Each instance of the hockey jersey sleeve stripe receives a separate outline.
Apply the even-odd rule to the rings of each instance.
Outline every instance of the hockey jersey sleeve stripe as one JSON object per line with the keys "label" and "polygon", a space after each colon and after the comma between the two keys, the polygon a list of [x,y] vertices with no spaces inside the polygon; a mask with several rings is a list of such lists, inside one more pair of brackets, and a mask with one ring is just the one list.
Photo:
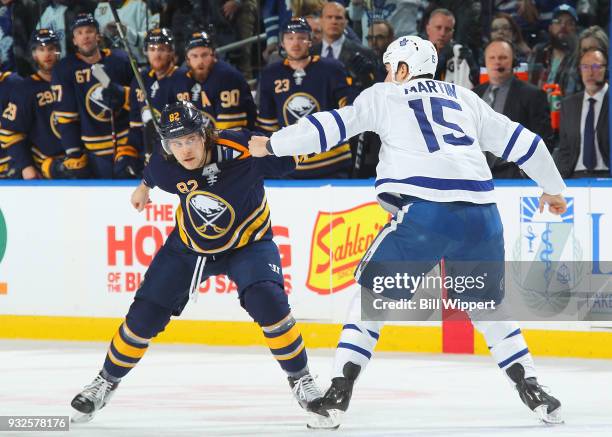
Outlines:
{"label": "hockey jersey sleeve stripe", "polygon": [[319,121],[312,115],[307,115],[306,118],[309,121],[314,125],[318,132],[319,136],[320,147],[320,151],[323,152],[327,150],[327,143],[325,133],[323,127]]}
{"label": "hockey jersey sleeve stripe", "polygon": [[233,121],[221,121],[219,120],[215,122],[215,127],[222,130],[235,128],[238,127],[246,127],[247,125],[247,120]]}
{"label": "hockey jersey sleeve stripe", "polygon": [[522,124],[518,124],[509,141],[502,155],[503,160],[508,160],[508,158],[521,132],[524,128]]}
{"label": "hockey jersey sleeve stripe", "polygon": [[217,117],[218,120],[230,120],[241,119],[246,118],[247,114],[246,112],[240,112],[242,113],[228,114],[219,114]]}
{"label": "hockey jersey sleeve stripe", "polygon": [[518,160],[517,159],[516,164],[520,166],[521,165],[527,161],[534,153],[538,145],[542,140],[540,136],[539,135],[535,135],[535,137],[531,144],[531,145],[526,154]]}
{"label": "hockey jersey sleeve stripe", "polygon": [[430,189],[443,190],[460,190],[480,192],[492,191],[494,188],[493,179],[480,181],[476,180],[454,179],[445,179],[419,176],[415,176],[400,180],[388,178],[376,180],[375,187],[387,183],[393,183],[408,184]]}
{"label": "hockey jersey sleeve stripe", "polygon": [[336,110],[332,110],[330,111],[336,122],[338,126],[340,134],[340,142],[344,141],[346,136],[346,128],[342,119]]}

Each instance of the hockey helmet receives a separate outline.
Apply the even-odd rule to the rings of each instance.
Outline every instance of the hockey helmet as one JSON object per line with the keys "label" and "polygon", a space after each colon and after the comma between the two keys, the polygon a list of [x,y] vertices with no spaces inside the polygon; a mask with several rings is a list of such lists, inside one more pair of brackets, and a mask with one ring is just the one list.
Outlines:
{"label": "hockey helmet", "polygon": [[281,35],[281,42],[283,37],[287,33],[307,33],[311,40],[311,36],[312,30],[306,19],[302,17],[293,17],[282,27],[280,35]]}
{"label": "hockey helmet", "polygon": [[76,28],[86,26],[94,26],[99,33],[99,24],[91,13],[80,13],[75,17],[70,27],[72,33]]}
{"label": "hockey helmet", "polygon": [[161,44],[169,45],[174,51],[174,36],[171,30],[167,28],[155,28],[148,31],[145,37],[144,42],[144,47],[145,53],[149,45],[163,45]]}
{"label": "hockey helmet", "polygon": [[167,104],[162,111],[160,118],[161,141],[163,149],[169,154],[172,154],[169,145],[169,140],[185,136],[199,131],[205,139],[209,136],[206,127],[206,123],[202,114],[191,102],[185,101],[178,101],[178,102]]}
{"label": "hockey helmet", "polygon": [[205,31],[199,31],[191,34],[188,39],[186,44],[185,51],[186,52],[196,47],[208,47],[214,50],[214,46],[211,37],[209,33]]}
{"label": "hockey helmet", "polygon": [[60,41],[58,35],[51,29],[42,28],[34,31],[31,36],[30,41],[30,47],[32,51],[37,47],[42,46],[55,45],[59,52],[60,48]]}
{"label": "hockey helmet", "polygon": [[438,61],[437,51],[432,43],[417,36],[404,36],[397,39],[388,46],[383,56],[383,64],[390,64],[393,80],[395,82],[394,78],[399,66],[400,61],[404,63],[409,67],[409,74],[406,80],[416,76],[427,74],[435,75]]}

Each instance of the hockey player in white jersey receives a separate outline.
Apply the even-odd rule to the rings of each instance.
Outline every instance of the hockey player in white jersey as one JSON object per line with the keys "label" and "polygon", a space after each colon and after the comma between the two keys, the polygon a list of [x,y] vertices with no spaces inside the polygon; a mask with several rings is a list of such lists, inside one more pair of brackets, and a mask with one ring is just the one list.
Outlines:
{"label": "hockey player in white jersey", "polygon": [[[351,105],[340,109],[312,114],[266,138],[253,136],[249,144],[252,156],[276,155],[281,156],[321,152],[366,130],[379,134],[382,142],[375,186],[379,203],[395,215],[390,223],[383,228],[366,253],[355,273],[356,281],[364,288],[372,290],[374,277],[382,271],[393,274],[391,264],[399,262],[413,277],[426,273],[443,258],[447,266],[467,262],[488,269],[490,284],[480,296],[461,296],[467,299],[493,300],[499,305],[503,298],[504,250],[503,229],[495,201],[493,180],[483,152],[488,151],[516,164],[541,187],[540,210],[547,204],[551,213],[562,214],[568,208],[562,194],[565,185],[542,139],[522,126],[495,112],[473,92],[450,83],[432,80],[437,64],[436,50],[431,43],[418,37],[409,36],[396,39],[382,57],[388,73],[386,80],[363,91]],[[470,317],[474,325],[483,335],[494,359],[515,386],[521,399],[545,423],[562,423],[559,413],[561,403],[545,391],[537,381],[534,363],[518,324],[503,318],[492,321],[481,313],[471,312]],[[348,407],[355,381],[369,361],[384,322],[361,321],[360,294],[356,293],[336,351],[331,387],[320,401],[320,409],[340,417]],[[402,298],[413,296],[404,289]]]}

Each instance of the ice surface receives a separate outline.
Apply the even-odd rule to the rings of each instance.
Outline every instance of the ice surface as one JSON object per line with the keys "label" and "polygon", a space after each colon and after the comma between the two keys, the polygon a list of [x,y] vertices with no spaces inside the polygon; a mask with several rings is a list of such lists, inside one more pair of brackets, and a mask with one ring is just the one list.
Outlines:
{"label": "ice surface", "polygon": [[[264,347],[240,348],[153,344],[141,362],[122,382],[110,404],[88,424],[72,425],[69,433],[37,433],[48,437],[61,435],[102,437],[201,436],[412,436],[612,436],[612,361],[598,360],[536,358],[540,382],[550,387],[552,393],[561,400],[566,425],[549,426],[541,425],[519,399],[515,391],[490,358],[481,356],[377,353],[356,386],[351,407],[339,431],[312,431],[305,429],[306,416],[293,399],[285,375]],[[0,341],[0,415],[71,415],[70,399],[94,378],[104,359],[107,343],[10,341]],[[310,367],[321,385],[328,386],[333,350],[311,350]],[[26,436],[21,432],[12,434],[0,432],[0,437],[7,435]]]}

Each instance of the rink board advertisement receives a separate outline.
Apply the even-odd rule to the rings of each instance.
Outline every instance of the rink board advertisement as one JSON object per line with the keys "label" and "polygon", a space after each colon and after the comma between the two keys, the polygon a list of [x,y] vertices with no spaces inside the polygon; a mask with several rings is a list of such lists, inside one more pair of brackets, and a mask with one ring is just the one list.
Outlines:
{"label": "rink board advertisement", "polygon": [[[124,316],[152,258],[174,227],[177,198],[159,190],[152,190],[152,203],[140,214],[128,203],[134,185],[130,183],[113,183],[66,184],[42,182],[33,187],[18,183],[0,186],[0,310],[5,326],[12,320],[9,316],[41,316],[91,318],[119,318]],[[346,182],[339,185],[318,182],[308,183],[271,182],[267,187],[275,241],[279,248],[286,289],[295,316],[304,323],[337,324],[342,322],[351,296],[359,290],[352,275],[364,253],[391,216],[376,204],[372,184]],[[498,205],[504,226],[506,259],[527,261],[544,253],[553,260],[581,261],[612,260],[612,186],[610,182],[590,181],[570,186],[565,194],[569,204],[569,212],[561,217],[538,213],[537,206],[539,191],[536,187],[509,185],[503,182],[497,186]],[[197,300],[189,303],[181,318],[185,320],[219,322],[246,322],[250,320],[238,303],[236,286],[226,276],[210,277],[200,285]],[[612,322],[550,323],[528,322],[526,328],[605,334]],[[420,328],[439,328],[440,323],[411,323]],[[602,271],[602,275],[612,275],[612,271]]]}

